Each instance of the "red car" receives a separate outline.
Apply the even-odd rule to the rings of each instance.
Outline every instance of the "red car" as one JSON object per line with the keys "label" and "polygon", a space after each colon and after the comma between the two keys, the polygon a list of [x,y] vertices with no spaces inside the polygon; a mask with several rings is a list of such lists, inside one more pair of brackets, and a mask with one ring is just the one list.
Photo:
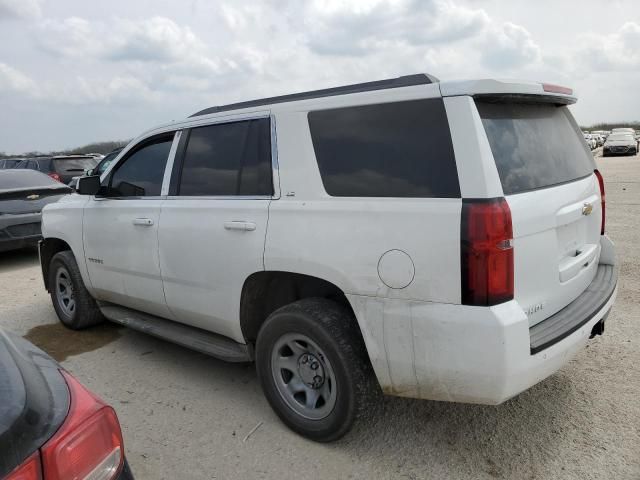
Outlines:
{"label": "red car", "polygon": [[45,353],[27,341],[0,329],[0,479],[7,480],[126,480],[134,478],[125,459],[121,428],[114,409],[86,388]]}

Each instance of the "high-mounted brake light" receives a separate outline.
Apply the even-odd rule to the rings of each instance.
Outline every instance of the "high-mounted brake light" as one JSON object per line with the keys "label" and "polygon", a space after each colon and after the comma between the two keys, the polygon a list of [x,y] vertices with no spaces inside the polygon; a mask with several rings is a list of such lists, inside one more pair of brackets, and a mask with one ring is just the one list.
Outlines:
{"label": "high-mounted brake light", "polygon": [[4,480],[42,480],[42,474],[40,456],[39,451],[38,450],[7,476]]}
{"label": "high-mounted brake light", "polygon": [[544,83],[542,84],[544,92],[555,93],[563,94],[568,95],[572,95],[574,91],[570,88],[553,84]]}
{"label": "high-mounted brake light", "polygon": [[48,172],[48,176],[54,180],[60,182],[62,182],[62,180],[59,174],[54,172],[50,172],[49,174]]}
{"label": "high-mounted brake light", "polygon": [[124,464],[122,432],[114,410],[80,384],[76,379],[66,372],[61,371],[69,388],[71,398],[69,413],[63,424],[50,440],[41,449],[42,464],[45,480],[112,480],[118,476]]}
{"label": "high-mounted brake light", "polygon": [[600,172],[596,169],[594,172],[598,180],[601,198],[601,216],[602,214],[601,221],[601,235],[605,235],[605,221],[606,217],[605,212],[606,212],[605,191],[604,181],[602,176]]}
{"label": "high-mounted brake light", "polygon": [[505,198],[496,198],[492,199],[463,199],[461,227],[461,259],[462,303],[466,305],[489,306],[513,299],[514,291],[514,268],[512,223],[510,210]]}

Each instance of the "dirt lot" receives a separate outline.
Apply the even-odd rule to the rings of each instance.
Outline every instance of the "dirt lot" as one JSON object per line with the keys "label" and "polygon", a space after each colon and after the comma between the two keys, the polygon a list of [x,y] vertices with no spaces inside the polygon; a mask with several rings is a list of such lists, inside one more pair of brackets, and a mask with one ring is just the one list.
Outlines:
{"label": "dirt lot", "polygon": [[[252,365],[230,365],[154,338],[111,325],[78,334],[59,327],[41,278],[34,252],[0,253],[0,326],[24,335],[63,362],[64,366],[116,407],[123,426],[128,457],[137,479],[162,479],[345,478],[447,478],[466,479],[503,478],[640,479],[640,157],[597,159],[607,183],[607,230],[616,243],[621,270],[619,295],[603,337],[595,338],[566,368],[514,399],[498,407],[465,405],[387,398],[384,413],[374,422],[361,426],[341,441],[330,445],[314,444],[290,432],[280,423],[264,400]],[[244,442],[245,436],[260,422],[264,423]]]}

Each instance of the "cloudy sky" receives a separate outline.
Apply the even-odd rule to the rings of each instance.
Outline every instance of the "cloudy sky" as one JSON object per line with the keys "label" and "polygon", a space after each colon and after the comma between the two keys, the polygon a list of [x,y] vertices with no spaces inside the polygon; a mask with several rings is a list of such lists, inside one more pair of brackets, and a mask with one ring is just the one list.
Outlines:
{"label": "cloudy sky", "polygon": [[181,118],[211,105],[427,71],[443,80],[492,76],[544,80],[574,87],[580,98],[573,110],[580,123],[640,119],[640,2],[636,0],[583,1],[519,0],[193,0],[111,0],[107,2],[80,0],[0,0],[0,151],[13,152],[67,148],[101,140],[127,139],[154,125]]}

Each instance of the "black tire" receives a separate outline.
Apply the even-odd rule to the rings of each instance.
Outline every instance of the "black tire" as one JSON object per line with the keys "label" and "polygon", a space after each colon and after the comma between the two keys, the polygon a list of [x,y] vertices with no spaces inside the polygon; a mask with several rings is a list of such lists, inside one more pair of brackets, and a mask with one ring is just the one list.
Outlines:
{"label": "black tire", "polygon": [[[54,255],[50,261],[48,284],[53,305],[57,315],[62,324],[68,328],[75,330],[81,330],[104,322],[104,318],[94,300],[85,287],[74,256],[71,251],[63,251]],[[69,284],[72,291],[68,292],[58,284],[63,281]],[[73,308],[69,308],[69,298],[73,303]]]}
{"label": "black tire", "polygon": [[[321,298],[311,298],[298,301],[283,307],[271,314],[260,329],[256,346],[256,357],[257,371],[265,396],[276,413],[287,426],[304,437],[321,442],[329,442],[339,439],[349,431],[357,418],[375,414],[381,395],[356,320],[347,308],[335,302]],[[330,411],[324,418],[312,419],[306,418],[287,403],[286,394],[281,392],[276,384],[277,376],[287,372],[283,370],[274,373],[274,355],[280,355],[278,348],[284,339],[292,336],[301,335],[310,339],[322,353],[316,354],[322,363],[323,376],[333,374],[334,384],[330,389],[335,392]],[[294,362],[299,367],[304,354],[300,354]],[[308,391],[312,387],[307,383],[305,387]],[[292,351],[292,359],[297,354]],[[304,379],[300,373],[298,379]]]}

